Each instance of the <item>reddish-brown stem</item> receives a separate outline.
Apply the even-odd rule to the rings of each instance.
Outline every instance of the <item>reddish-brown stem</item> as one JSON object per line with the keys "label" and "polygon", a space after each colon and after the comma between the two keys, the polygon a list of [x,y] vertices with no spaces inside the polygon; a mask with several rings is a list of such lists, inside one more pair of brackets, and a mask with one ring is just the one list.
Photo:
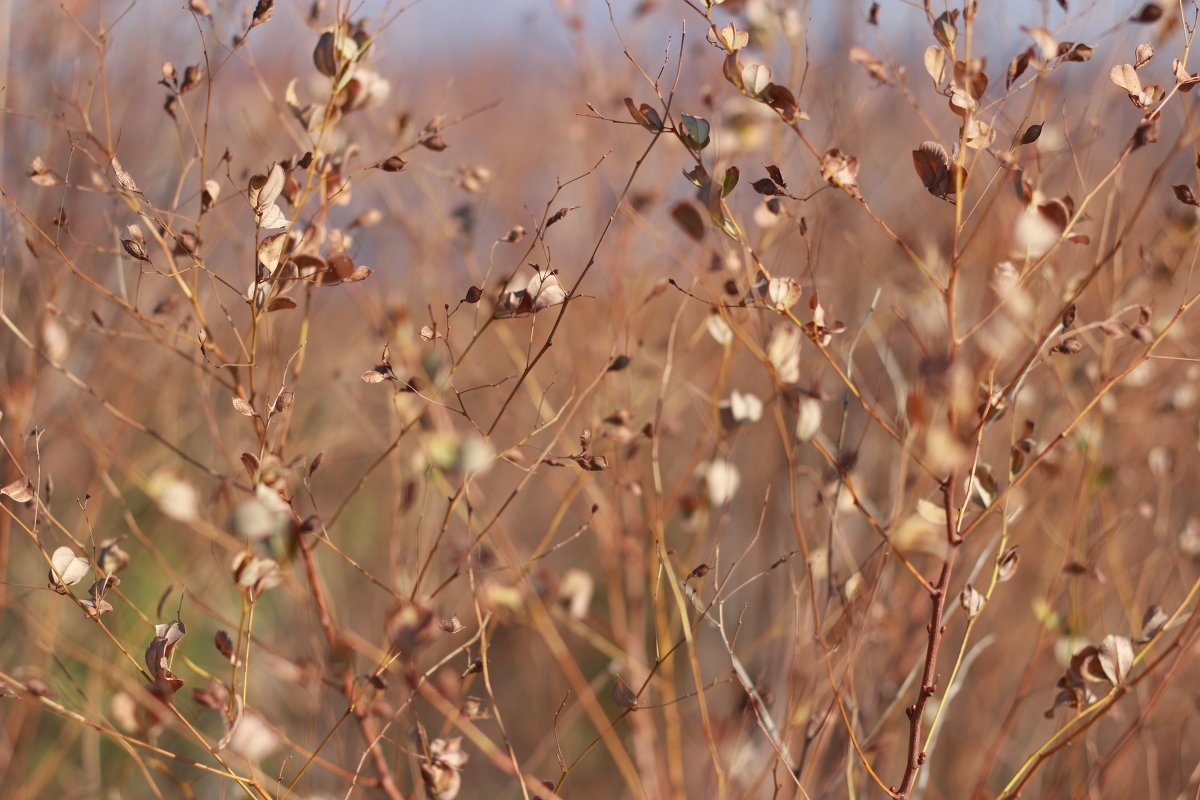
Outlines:
{"label": "reddish-brown stem", "polygon": [[937,691],[937,659],[945,628],[943,624],[943,615],[956,553],[963,539],[957,530],[955,507],[955,485],[958,479],[956,470],[952,470],[942,486],[946,517],[946,534],[949,551],[943,563],[935,588],[931,593],[931,610],[927,633],[926,655],[917,700],[906,710],[909,720],[909,736],[907,761],[904,775],[898,788],[891,789],[895,798],[905,798],[915,783],[919,769],[925,762],[926,754],[921,751],[922,718],[928,701]]}

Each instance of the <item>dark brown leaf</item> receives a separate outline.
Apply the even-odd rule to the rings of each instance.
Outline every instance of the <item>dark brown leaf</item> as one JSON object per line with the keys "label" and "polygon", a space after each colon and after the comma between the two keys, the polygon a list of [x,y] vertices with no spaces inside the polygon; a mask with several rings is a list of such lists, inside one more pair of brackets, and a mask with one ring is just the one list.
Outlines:
{"label": "dark brown leaf", "polygon": [[139,243],[130,239],[122,240],[123,247],[129,255],[137,260],[149,263],[150,259],[144,247]]}
{"label": "dark brown leaf", "polygon": [[1158,125],[1157,118],[1152,119],[1143,119],[1139,124],[1132,138],[1133,149],[1137,149],[1146,145],[1154,143],[1158,141]]}
{"label": "dark brown leaf", "polygon": [[183,81],[180,87],[180,94],[185,93],[197,87],[200,83],[203,77],[204,73],[203,69],[197,65],[190,65],[185,69]]}
{"label": "dark brown leaf", "polygon": [[622,708],[635,711],[638,707],[638,697],[623,679],[619,676],[617,676],[611,691],[612,698],[616,704]]}
{"label": "dark brown leaf", "polygon": [[[936,142],[929,141],[922,144],[918,150],[912,151],[914,167],[925,188],[932,194],[943,199],[955,194],[957,187],[955,178],[960,168],[951,162],[945,148]],[[962,182],[965,186],[967,175],[966,170],[962,169]]]}
{"label": "dark brown leaf", "polygon": [[753,182],[752,187],[756,193],[768,196],[776,196],[782,193],[774,181],[768,178],[763,178]]}
{"label": "dark brown leaf", "polygon": [[1200,202],[1198,202],[1191,189],[1187,184],[1180,184],[1172,186],[1175,195],[1179,201],[1185,204],[1193,206],[1200,206]]}
{"label": "dark brown leaf", "polygon": [[688,236],[698,242],[704,238],[705,230],[703,217],[693,204],[688,201],[681,201],[671,210],[671,216],[683,229]]}
{"label": "dark brown leaf", "polygon": [[1016,56],[1009,64],[1006,75],[1006,88],[1011,88],[1012,84],[1024,73],[1034,53],[1033,48],[1030,47]]}
{"label": "dark brown leaf", "polygon": [[1163,10],[1161,6],[1153,2],[1148,2],[1131,19],[1132,22],[1146,24],[1155,22],[1163,16]]}
{"label": "dark brown leaf", "polygon": [[254,27],[270,20],[274,11],[274,0],[258,0],[256,7],[254,11],[250,27]]}
{"label": "dark brown leaf", "polygon": [[214,636],[214,643],[218,651],[228,660],[234,661],[234,643],[230,634],[223,630],[218,630]]}
{"label": "dark brown leaf", "polygon": [[1094,48],[1084,43],[1077,43],[1064,55],[1064,60],[1072,62],[1078,62],[1080,63],[1089,61],[1094,56]]}
{"label": "dark brown leaf", "polygon": [[1043,124],[1036,124],[1028,127],[1022,135],[1021,140],[1021,145],[1029,144],[1036,142],[1042,132]]}
{"label": "dark brown leaf", "polygon": [[569,212],[580,207],[578,206],[574,206],[572,207],[563,207],[556,211],[548,220],[545,227],[547,228],[565,218]]}

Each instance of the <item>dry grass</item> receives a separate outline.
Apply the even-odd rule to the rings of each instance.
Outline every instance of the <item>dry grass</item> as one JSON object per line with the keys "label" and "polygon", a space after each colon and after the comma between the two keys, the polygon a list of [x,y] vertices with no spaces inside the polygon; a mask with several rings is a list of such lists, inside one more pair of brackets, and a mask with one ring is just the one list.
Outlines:
{"label": "dry grass", "polygon": [[190,6],[74,2],[13,12],[4,108],[0,556],[0,793],[6,798],[676,797],[1189,798],[1200,792],[1193,715],[1200,620],[1198,452],[1196,133],[1190,68],[1197,7],[984,3],[980,9],[897,3],[800,5],[680,0],[655,9],[546,3],[521,40],[485,45],[440,17],[439,51],[414,45],[429,7],[322,8],[193,0]]}

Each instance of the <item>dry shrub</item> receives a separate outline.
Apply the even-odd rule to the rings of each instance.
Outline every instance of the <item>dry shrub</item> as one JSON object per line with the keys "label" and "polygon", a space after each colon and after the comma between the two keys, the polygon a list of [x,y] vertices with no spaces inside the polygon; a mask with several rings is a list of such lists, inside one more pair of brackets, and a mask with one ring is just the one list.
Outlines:
{"label": "dry shrub", "polygon": [[1190,52],[1199,11],[1151,3],[1122,16],[1103,4],[817,4],[797,9],[758,0],[628,5],[538,4],[526,36],[492,46],[434,16],[454,55],[407,51],[424,7],[358,8],[192,1],[186,9],[154,3],[33,5],[14,16],[5,109],[1,509],[0,783],[4,797],[835,797],[1194,796],[1199,778],[1193,723],[1200,516],[1197,506],[1196,156]]}

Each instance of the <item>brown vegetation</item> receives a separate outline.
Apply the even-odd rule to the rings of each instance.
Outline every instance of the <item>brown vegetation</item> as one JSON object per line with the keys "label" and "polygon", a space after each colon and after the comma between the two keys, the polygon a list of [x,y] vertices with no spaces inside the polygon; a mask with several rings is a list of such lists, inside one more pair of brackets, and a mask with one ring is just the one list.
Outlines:
{"label": "brown vegetation", "polygon": [[0,274],[0,568],[0,793],[3,797],[440,798],[1196,797],[1200,787],[1194,722],[1200,579],[1198,296],[1194,5],[1049,3],[791,3],[684,0],[646,4],[533,3],[501,45],[431,4],[144,2],[11,6],[3,136],[3,270]]}

